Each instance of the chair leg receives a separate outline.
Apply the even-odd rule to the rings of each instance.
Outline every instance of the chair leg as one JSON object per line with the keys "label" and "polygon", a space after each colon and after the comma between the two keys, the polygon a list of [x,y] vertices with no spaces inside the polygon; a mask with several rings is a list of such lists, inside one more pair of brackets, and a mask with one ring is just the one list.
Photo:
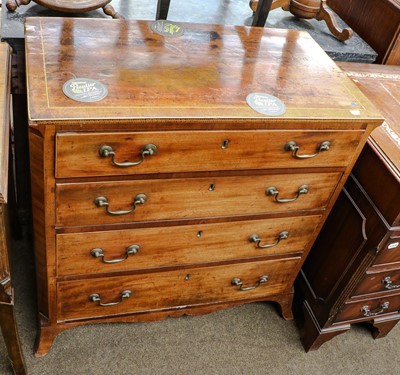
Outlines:
{"label": "chair leg", "polygon": [[8,304],[2,303],[0,306],[0,323],[1,329],[7,349],[8,353],[15,375],[26,375],[26,370],[25,363],[21,349],[20,342],[17,330],[14,310],[14,306],[12,304]]}
{"label": "chair leg", "polygon": [[158,0],[157,4],[156,17],[157,20],[160,19],[166,20],[168,16],[168,13],[170,4],[170,0]]}
{"label": "chair leg", "polygon": [[273,2],[273,0],[259,0],[257,7],[254,14],[253,19],[252,26],[264,27],[270,10]]}

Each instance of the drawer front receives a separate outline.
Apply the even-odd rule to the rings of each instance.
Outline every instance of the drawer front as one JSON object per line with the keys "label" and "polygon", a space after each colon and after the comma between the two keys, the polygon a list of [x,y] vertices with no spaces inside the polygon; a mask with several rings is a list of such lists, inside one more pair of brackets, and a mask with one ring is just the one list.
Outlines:
{"label": "drawer front", "polygon": [[[235,222],[151,228],[85,233],[61,234],[57,235],[57,275],[64,275],[102,273],[115,271],[152,268],[186,264],[204,263],[254,257],[262,257],[293,252],[301,252],[307,244],[319,221],[321,216],[311,216]],[[260,238],[260,242],[256,241],[255,234]]]}
{"label": "drawer front", "polygon": [[378,266],[380,265],[393,263],[400,262],[400,238],[397,232],[397,235],[392,235],[386,243],[382,246],[382,250],[376,258],[374,262],[374,266]]}
{"label": "drawer front", "polygon": [[378,298],[370,299],[356,302],[346,303],[345,307],[338,315],[335,321],[340,322],[355,320],[361,321],[365,321],[369,320],[383,316],[389,313],[399,313],[400,309],[400,295],[385,296]]}
{"label": "drawer front", "polygon": [[[286,212],[309,209],[324,209],[341,175],[340,173],[315,173],[307,174],[245,176],[149,180],[84,183],[63,183],[56,186],[57,226],[73,226],[163,220],[216,217],[274,212]],[[286,203],[275,202],[276,195],[265,193],[274,188],[278,193],[278,199],[299,199]],[[302,194],[298,193],[303,185],[307,185],[309,192]],[[142,199],[144,193],[147,200]]]}
{"label": "drawer front", "polygon": [[[296,257],[288,259],[200,268],[192,268],[168,272],[152,273],[128,276],[62,282],[58,283],[58,316],[60,320],[69,320],[98,317],[137,312],[142,312],[174,308],[182,308],[195,305],[267,297],[281,293],[292,285],[300,258]],[[122,302],[112,306],[100,306],[98,301],[90,301],[90,295],[97,294],[102,304]],[[256,287],[250,290],[240,290],[240,286],[231,284],[233,279],[240,279],[243,288]],[[131,291],[130,298],[121,298],[122,291]],[[268,282],[259,282],[262,276],[267,276]]]}
{"label": "drawer front", "polygon": [[[332,131],[198,131],[189,132],[179,131],[167,132],[107,133],[59,133],[56,138],[56,178],[73,177],[103,176],[200,171],[237,170],[278,168],[317,167],[333,166],[342,167],[347,166],[362,135],[361,131],[336,132]],[[311,155],[317,153],[322,142],[330,141],[329,151],[322,151],[314,157],[305,159],[298,159],[293,156],[293,151],[285,150],[285,146],[290,140],[297,143],[299,155]],[[155,145],[157,149],[154,154],[150,155],[154,149],[145,145]],[[136,164],[117,166],[125,162]],[[143,158],[142,151],[147,149]]]}
{"label": "drawer front", "polygon": [[376,273],[367,273],[367,274],[353,295],[354,297],[366,294],[381,292],[393,291],[400,290],[400,270],[392,270]]}

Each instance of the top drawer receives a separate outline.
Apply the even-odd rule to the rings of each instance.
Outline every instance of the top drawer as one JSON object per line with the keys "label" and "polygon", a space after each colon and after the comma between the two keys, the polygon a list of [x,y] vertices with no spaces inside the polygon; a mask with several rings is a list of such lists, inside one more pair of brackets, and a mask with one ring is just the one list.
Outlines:
{"label": "top drawer", "polygon": [[[192,131],[138,132],[84,133],[58,133],[56,137],[56,178],[123,175],[204,171],[262,169],[275,168],[318,167],[332,166],[341,167],[347,166],[362,135],[363,131],[269,131]],[[285,145],[293,141],[298,147],[297,156],[311,156],[307,158],[296,158],[294,152]],[[323,143],[329,141],[329,150],[319,151]]]}
{"label": "top drawer", "polygon": [[373,267],[376,267],[393,263],[397,263],[400,262],[400,231],[393,231],[390,235],[386,242],[380,247],[381,250],[377,256],[374,261]]}

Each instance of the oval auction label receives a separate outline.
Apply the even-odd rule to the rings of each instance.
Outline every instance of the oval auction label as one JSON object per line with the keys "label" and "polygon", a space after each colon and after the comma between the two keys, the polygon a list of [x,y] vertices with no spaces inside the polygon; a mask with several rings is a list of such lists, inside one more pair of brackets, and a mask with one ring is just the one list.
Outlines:
{"label": "oval auction label", "polygon": [[86,78],[74,78],[64,83],[63,87],[63,91],[66,96],[76,101],[83,102],[94,102],[99,101],[105,98],[108,94],[108,90],[106,86],[100,82],[92,79]]}
{"label": "oval auction label", "polygon": [[284,103],[278,98],[272,95],[263,93],[252,93],[247,96],[246,101],[249,106],[256,111],[264,115],[277,116],[281,115],[286,112],[286,107]]}
{"label": "oval auction label", "polygon": [[154,21],[151,25],[151,29],[158,34],[163,36],[176,37],[183,35],[184,31],[184,27],[178,23],[172,21],[164,20],[156,20],[158,21]]}

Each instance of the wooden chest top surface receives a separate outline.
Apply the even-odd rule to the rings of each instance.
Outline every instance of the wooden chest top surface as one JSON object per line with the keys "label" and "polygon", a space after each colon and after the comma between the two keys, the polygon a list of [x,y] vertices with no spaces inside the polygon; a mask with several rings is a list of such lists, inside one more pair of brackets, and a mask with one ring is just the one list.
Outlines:
{"label": "wooden chest top surface", "polygon": [[[195,118],[208,119],[222,118],[231,119],[233,123],[241,119],[266,119],[270,121],[286,119],[341,119],[356,121],[379,119],[380,115],[354,84],[334,63],[307,33],[290,30],[279,30],[220,25],[183,24],[184,34],[179,37],[165,37],[152,31],[151,22],[140,21],[60,18],[26,18],[26,53],[30,119],[34,121],[81,119],[126,119],[130,120]],[[62,90],[63,84],[70,79],[83,77],[93,79],[104,84],[108,90],[108,95],[100,101],[89,103],[78,102],[65,96]],[[286,112],[279,116],[266,116],[255,111],[246,104],[247,94],[258,92],[274,95],[286,104]]]}
{"label": "wooden chest top surface", "polygon": [[347,63],[339,63],[339,65],[356,83],[359,87],[378,108],[385,119],[385,122],[371,133],[369,142],[378,153],[387,166],[400,182],[400,66],[378,65]]}

